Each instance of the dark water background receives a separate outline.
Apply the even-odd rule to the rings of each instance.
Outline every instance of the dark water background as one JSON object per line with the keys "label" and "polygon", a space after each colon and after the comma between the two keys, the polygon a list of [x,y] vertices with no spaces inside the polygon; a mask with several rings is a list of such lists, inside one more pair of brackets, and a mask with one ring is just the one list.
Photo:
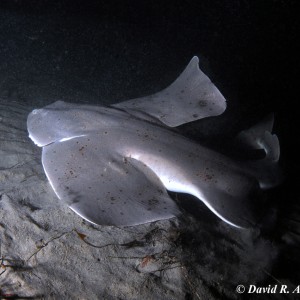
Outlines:
{"label": "dark water background", "polygon": [[[219,1],[68,1],[1,1],[0,3],[0,97],[30,104],[41,102],[50,103],[59,99],[72,102],[83,101],[106,104],[153,93],[169,85],[184,68],[193,55],[200,55],[200,65],[222,92],[228,101],[228,108],[225,114],[217,119],[193,124],[188,129],[185,125],[183,129],[194,138],[223,135],[219,140],[220,145],[240,130],[255,123],[269,112],[275,112],[275,131],[278,135],[281,146],[281,161],[286,177],[284,184],[270,192],[279,209],[279,220],[274,229],[266,234],[280,244],[282,235],[287,231],[294,231],[293,240],[289,246],[283,245],[282,253],[272,275],[289,278],[294,284],[300,284],[299,259],[300,209],[298,162],[299,150],[299,129],[296,125],[299,113],[297,106],[299,99],[297,88],[299,84],[297,77],[299,55],[296,48],[298,29],[295,1],[249,1],[245,0]],[[292,213],[294,221],[290,221]]]}

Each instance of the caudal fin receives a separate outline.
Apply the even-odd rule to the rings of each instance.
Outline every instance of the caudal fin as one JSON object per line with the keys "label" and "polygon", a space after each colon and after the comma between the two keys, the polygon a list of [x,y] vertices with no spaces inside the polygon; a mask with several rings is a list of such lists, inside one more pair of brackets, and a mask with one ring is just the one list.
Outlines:
{"label": "caudal fin", "polygon": [[264,150],[265,154],[265,158],[255,161],[249,162],[249,169],[258,180],[261,188],[266,189],[273,187],[279,184],[282,180],[282,175],[279,169],[278,164],[279,159],[280,155],[280,146],[278,138],[276,134],[272,134],[272,132],[274,121],[274,114],[272,113],[266,117],[260,122],[247,130],[242,131],[238,136],[238,140],[246,144],[254,149],[260,149]]}

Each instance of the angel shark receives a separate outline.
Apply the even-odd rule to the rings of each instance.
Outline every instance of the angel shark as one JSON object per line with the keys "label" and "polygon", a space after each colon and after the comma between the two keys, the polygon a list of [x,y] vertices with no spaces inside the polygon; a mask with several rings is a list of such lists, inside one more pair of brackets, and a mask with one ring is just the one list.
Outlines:
{"label": "angel shark", "polygon": [[175,82],[162,91],[150,96],[121,102],[108,107],[80,104],[74,104],[58,101],[43,108],[34,110],[28,115],[27,125],[30,137],[37,146],[42,147],[42,163],[48,179],[57,196],[68,204],[70,208],[83,218],[95,224],[104,225],[129,226],[170,218],[179,215],[181,211],[166,191],[191,194],[203,202],[213,213],[226,222],[234,226],[244,228],[250,227],[254,224],[256,206],[251,196],[254,191],[274,187],[278,182],[276,172],[279,156],[279,144],[277,136],[272,134],[273,120],[272,116],[261,123],[241,133],[239,137],[253,147],[265,150],[265,158],[254,161],[236,161],[199,144],[175,132],[172,128],[202,118],[220,115],[226,110],[226,100],[206,75],[200,70],[198,57],[195,56]]}

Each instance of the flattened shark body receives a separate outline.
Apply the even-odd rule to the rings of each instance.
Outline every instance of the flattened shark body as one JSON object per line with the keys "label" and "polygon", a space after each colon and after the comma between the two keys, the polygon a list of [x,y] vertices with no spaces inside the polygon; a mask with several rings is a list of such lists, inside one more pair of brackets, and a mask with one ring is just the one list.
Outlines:
{"label": "flattened shark body", "polygon": [[[223,220],[236,227],[250,227],[255,221],[256,206],[251,197],[252,192],[264,188],[271,187],[277,183],[268,180],[257,163],[252,164],[237,162],[225,156],[184,137],[171,129],[182,124],[206,117],[220,115],[226,108],[226,101],[218,90],[198,67],[198,58],[194,57],[181,75],[170,87],[152,96],[122,102],[109,107],[73,104],[58,101],[41,109],[34,110],[28,117],[28,129],[30,138],[39,146],[43,147],[42,161],[45,172],[57,196],[68,204],[71,209],[90,222],[102,225],[130,226],[173,217],[179,214],[180,210],[166,191],[191,194],[199,199],[214,213]],[[279,158],[279,145],[277,137],[271,134],[274,119],[270,118],[261,124],[247,131],[242,132],[240,137],[249,144],[265,150],[267,156],[258,163],[267,169],[275,166]]]}

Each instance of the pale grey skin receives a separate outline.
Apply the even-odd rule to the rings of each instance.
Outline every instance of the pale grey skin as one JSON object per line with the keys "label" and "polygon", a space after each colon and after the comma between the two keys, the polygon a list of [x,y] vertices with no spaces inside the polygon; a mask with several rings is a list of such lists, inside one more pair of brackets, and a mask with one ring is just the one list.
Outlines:
{"label": "pale grey skin", "polygon": [[191,194],[200,200],[214,213],[223,220],[236,227],[248,227],[253,225],[255,210],[252,200],[249,196],[252,191],[273,186],[263,174],[262,168],[269,169],[278,163],[279,155],[279,145],[277,137],[271,133],[273,121],[271,119],[241,134],[241,137],[254,147],[266,149],[266,158],[253,164],[236,162],[224,156],[198,144],[174,132],[171,128],[197,119],[222,114],[226,107],[225,99],[204,73],[198,68],[198,58],[194,57],[179,78],[170,86],[161,92],[151,96],[127,101],[108,107],[65,103],[58,101],[42,109],[36,109],[28,117],[28,129],[30,137],[38,146],[43,147],[42,160],[45,172],[54,190],[59,198],[67,202],[71,209],[87,220],[95,224],[125,226],[136,225],[177,216],[181,212],[166,191],[170,191]]}

